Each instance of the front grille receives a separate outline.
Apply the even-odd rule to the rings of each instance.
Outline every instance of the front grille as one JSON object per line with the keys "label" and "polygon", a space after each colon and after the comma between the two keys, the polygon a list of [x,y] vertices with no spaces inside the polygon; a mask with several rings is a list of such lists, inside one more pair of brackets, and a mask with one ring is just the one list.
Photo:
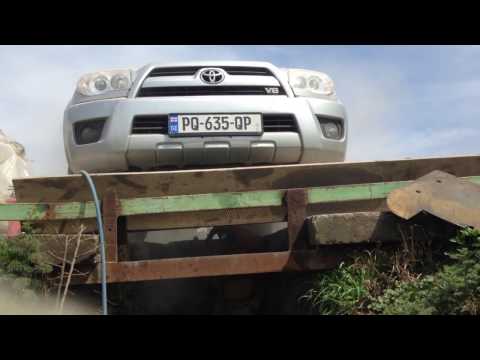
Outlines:
{"label": "front grille", "polygon": [[266,89],[272,87],[258,86],[191,86],[187,87],[163,87],[141,88],[137,96],[140,97],[157,97],[180,96],[197,96],[220,95],[285,95],[285,90],[281,87],[274,87],[278,89],[278,93],[274,94],[268,94]]}
{"label": "front grille", "polygon": [[264,132],[298,132],[298,128],[295,116],[292,114],[263,114],[263,126]]}
{"label": "front grille", "polygon": [[[203,68],[208,68],[205,66],[189,66],[187,67],[170,67],[156,68],[151,71],[148,77],[178,76],[192,76],[198,71]],[[222,69],[230,75],[237,75],[260,76],[274,76],[272,72],[269,69],[260,67],[227,66],[208,66],[211,67],[216,67]]]}
{"label": "front grille", "polygon": [[168,115],[143,115],[141,116],[136,116],[133,121],[133,124],[131,134],[168,134]]}
{"label": "front grille", "polygon": [[[140,115],[134,117],[131,134],[168,134],[168,115]],[[263,128],[264,132],[298,132],[298,128],[295,116],[292,114],[263,114]]]}
{"label": "front grille", "polygon": [[152,70],[148,76],[149,77],[175,76],[186,76],[193,75],[202,67],[166,67],[164,68],[156,68]]}
{"label": "front grille", "polygon": [[228,66],[230,67],[223,67],[223,68],[228,74],[233,75],[237,75],[258,76],[274,76],[272,72],[268,69],[267,68],[255,67]]}

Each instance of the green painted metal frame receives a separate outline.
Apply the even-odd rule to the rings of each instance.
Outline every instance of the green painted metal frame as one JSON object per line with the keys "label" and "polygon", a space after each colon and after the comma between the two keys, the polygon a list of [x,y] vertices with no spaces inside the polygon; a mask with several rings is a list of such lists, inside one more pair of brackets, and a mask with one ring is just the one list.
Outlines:
{"label": "green painted metal frame", "polygon": [[[143,198],[119,199],[119,216],[184,212],[212,210],[266,207],[277,207],[282,206],[286,190],[267,190],[260,191],[202,194],[169,196],[154,198]],[[95,217],[95,208],[93,202],[71,202],[69,203],[31,204],[27,203],[5,204],[0,204],[0,221],[37,221],[87,219]],[[386,198],[389,192],[412,183],[412,181],[401,181],[397,182],[373,183],[365,184],[307,188],[308,204],[380,199]],[[463,178],[480,185],[480,176]]]}
{"label": "green painted metal frame", "polygon": [[[299,189],[234,192],[169,196],[161,197],[118,199],[114,194],[115,206],[109,206],[108,198],[102,199],[108,208],[107,215],[111,217],[110,223],[106,225],[106,231],[112,232],[108,239],[108,282],[127,282],[160,279],[260,273],[270,272],[318,270],[332,267],[339,262],[344,254],[336,253],[331,249],[322,249],[322,251],[297,249],[293,246],[301,228],[306,212],[306,205],[313,204],[347,202],[352,201],[385,199],[391,191],[413,183],[413,181],[388,182],[319,187]],[[289,251],[262,253],[253,253],[136,261],[119,261],[116,219],[120,216],[175,213],[215,210],[269,207],[287,207],[289,227]],[[87,219],[96,217],[93,202],[66,202],[34,204],[22,203],[0,205],[0,221],[41,221]],[[98,283],[98,266],[82,279],[78,279],[78,283]],[[480,175],[464,178],[480,185]],[[303,193],[303,201],[300,196],[298,192]]]}

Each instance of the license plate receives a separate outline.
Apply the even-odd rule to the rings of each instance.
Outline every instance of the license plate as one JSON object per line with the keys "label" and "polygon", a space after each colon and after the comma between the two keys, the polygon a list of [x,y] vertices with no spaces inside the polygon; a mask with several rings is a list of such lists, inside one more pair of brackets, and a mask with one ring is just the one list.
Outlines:
{"label": "license plate", "polygon": [[168,131],[170,136],[179,136],[186,135],[190,136],[219,135],[258,135],[263,132],[262,119],[261,114],[169,114]]}

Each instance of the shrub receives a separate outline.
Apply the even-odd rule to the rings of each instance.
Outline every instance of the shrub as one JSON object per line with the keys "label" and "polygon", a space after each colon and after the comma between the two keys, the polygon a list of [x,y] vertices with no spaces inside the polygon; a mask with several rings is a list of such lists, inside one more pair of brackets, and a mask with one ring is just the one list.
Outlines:
{"label": "shrub", "polygon": [[480,231],[467,228],[460,231],[457,237],[450,241],[457,246],[454,250],[446,253],[448,260],[439,271],[431,275],[419,278],[415,281],[404,283],[397,283],[393,289],[386,290],[384,295],[378,298],[372,308],[381,313],[388,314],[422,314],[453,315],[467,314],[476,315],[480,313]]}
{"label": "shrub", "polygon": [[445,244],[438,244],[437,250],[444,249],[432,257],[423,244],[416,244],[410,247],[392,249],[378,248],[371,252],[356,254],[352,262],[348,264],[344,263],[338,268],[318,275],[312,287],[301,299],[308,301],[315,312],[322,314],[385,314],[389,315],[412,314],[422,315],[435,314],[480,314],[480,231],[468,228],[459,231],[458,235],[450,241],[451,245],[445,253]]}
{"label": "shrub", "polygon": [[2,290],[7,291],[21,297],[30,299],[35,297],[37,293],[41,292],[46,293],[47,291],[46,279],[48,274],[53,271],[52,265],[48,264],[44,256],[39,250],[39,245],[38,240],[33,233],[26,233],[12,238],[0,238],[0,285]]}

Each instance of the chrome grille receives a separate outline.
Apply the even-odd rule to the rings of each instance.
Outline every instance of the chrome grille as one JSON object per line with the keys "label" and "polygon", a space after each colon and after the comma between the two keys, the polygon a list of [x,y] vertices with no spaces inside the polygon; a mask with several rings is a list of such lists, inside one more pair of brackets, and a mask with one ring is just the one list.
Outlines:
{"label": "chrome grille", "polygon": [[[157,97],[180,96],[227,95],[286,95],[286,91],[270,69],[263,67],[235,66],[180,66],[176,67],[155,67],[147,76],[144,83],[137,92],[136,97]],[[227,80],[219,84],[210,84],[206,86],[200,79],[195,76],[199,71],[209,67],[216,67],[223,70],[229,76]],[[248,80],[250,76],[252,80]]]}
{"label": "chrome grille", "polygon": [[203,68],[212,67],[218,68],[222,69],[230,75],[240,75],[263,76],[274,76],[273,74],[269,69],[260,67],[227,66],[226,66],[189,66],[185,67],[161,67],[153,69],[147,77],[177,76],[192,76],[198,71]]}
{"label": "chrome grille", "polygon": [[140,116],[136,116],[133,121],[132,129],[131,134],[168,134],[168,115],[142,115]]}
{"label": "chrome grille", "polygon": [[[265,86],[189,86],[179,87],[161,87],[141,88],[136,97],[157,97],[180,96],[225,95],[271,95],[267,93]],[[285,90],[281,87],[275,87],[278,88],[278,93],[271,96],[280,95],[285,95]]]}
{"label": "chrome grille", "polygon": [[264,132],[298,132],[298,128],[296,119],[293,114],[263,114],[263,128]]}

